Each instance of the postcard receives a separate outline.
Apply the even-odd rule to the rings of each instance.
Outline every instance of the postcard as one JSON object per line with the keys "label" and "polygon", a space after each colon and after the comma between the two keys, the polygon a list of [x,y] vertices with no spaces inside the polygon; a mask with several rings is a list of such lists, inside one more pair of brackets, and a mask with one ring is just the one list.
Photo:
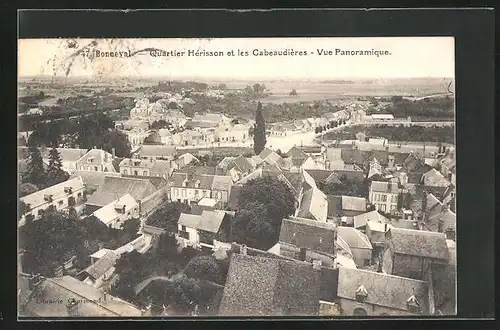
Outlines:
{"label": "postcard", "polygon": [[311,317],[456,316],[456,173],[455,116],[455,42],[453,37],[275,37],[271,38],[55,39],[18,39],[18,318],[161,317]]}

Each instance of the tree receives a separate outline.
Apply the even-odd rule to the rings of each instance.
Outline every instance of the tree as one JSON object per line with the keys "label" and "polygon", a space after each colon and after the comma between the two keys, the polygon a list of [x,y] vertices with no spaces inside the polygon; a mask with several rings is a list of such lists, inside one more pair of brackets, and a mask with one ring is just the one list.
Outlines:
{"label": "tree", "polygon": [[115,149],[115,153],[117,157],[128,158],[131,156],[131,145],[126,135],[121,132],[116,130],[112,130],[106,134],[102,148],[108,152],[112,152],[112,149]]}
{"label": "tree", "polygon": [[157,248],[156,251],[160,256],[166,258],[170,260],[174,259],[175,260],[178,256],[178,244],[174,234],[164,233],[160,235]]}
{"label": "tree", "polygon": [[184,273],[189,277],[197,279],[201,279],[217,283],[221,283],[222,279],[222,275],[220,271],[219,266],[214,256],[202,256],[197,256],[190,260],[185,269]]}
{"label": "tree", "polygon": [[23,183],[19,185],[19,197],[23,197],[27,195],[29,195],[37,191],[38,191],[38,187],[35,185],[31,183]]}
{"label": "tree", "polygon": [[62,162],[58,151],[54,146],[49,152],[49,162],[46,174],[47,176],[47,185],[50,186],[66,181],[69,177],[69,174],[62,170]]}
{"label": "tree", "polygon": [[223,90],[227,89],[227,85],[223,83],[222,83],[218,85],[218,89]]}
{"label": "tree", "polygon": [[28,150],[29,154],[27,165],[27,170],[23,181],[28,183],[32,183],[38,187],[44,186],[46,182],[46,178],[44,166],[43,162],[42,157],[39,150],[35,145],[31,145]]}
{"label": "tree", "polygon": [[150,216],[147,222],[147,224],[164,229],[170,232],[176,232],[177,228],[177,222],[181,213],[190,213],[190,206],[183,203],[177,202],[166,202]]}
{"label": "tree", "polygon": [[264,149],[267,142],[266,137],[266,133],[265,122],[262,107],[262,105],[259,101],[258,104],[256,112],[256,120],[254,131],[254,146],[253,146],[255,154],[258,155]]}
{"label": "tree", "polygon": [[292,90],[289,94],[289,95],[294,97],[298,96],[296,89],[292,89]]}

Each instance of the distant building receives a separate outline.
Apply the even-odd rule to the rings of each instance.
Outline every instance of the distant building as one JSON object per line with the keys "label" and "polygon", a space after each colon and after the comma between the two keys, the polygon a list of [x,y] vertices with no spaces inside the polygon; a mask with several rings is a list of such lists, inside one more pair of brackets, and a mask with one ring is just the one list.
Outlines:
{"label": "distant building", "polygon": [[327,222],[328,207],[328,203],[327,196],[319,189],[314,187],[303,193],[301,200],[300,205],[296,212],[296,216],[315,220],[322,222]]}
{"label": "distant building", "polygon": [[369,201],[379,209],[380,211],[388,213],[393,213],[397,211],[398,207],[398,201],[400,190],[397,183],[376,181],[372,181],[369,191]]}
{"label": "distant building", "polygon": [[181,214],[178,220],[178,230],[177,234],[185,246],[204,247],[212,249],[214,246],[214,240],[216,239],[223,242],[229,240],[228,235],[228,228],[230,217],[234,216],[234,212],[218,210],[203,210],[201,215],[189,214],[181,213]]}
{"label": "distant building", "polygon": [[174,170],[177,169],[177,165],[174,161],[170,160],[164,160],[152,158],[148,159],[130,158],[126,158],[121,161],[119,165],[120,173],[124,176],[133,176],[156,177],[161,177],[166,179],[170,177]]}
{"label": "distant building", "polygon": [[230,176],[225,176],[201,174],[196,174],[180,173],[174,172],[171,177],[170,194],[172,200],[182,202],[189,204],[196,202],[203,198],[211,198],[220,201],[225,205],[228,203],[231,189],[233,183]]}
{"label": "distant building", "polygon": [[349,247],[352,254],[353,259],[357,267],[359,268],[371,265],[372,256],[372,252],[373,248],[368,238],[365,234],[360,231],[356,229],[351,227],[340,226],[336,228],[337,232],[337,237],[342,239]]}
{"label": "distant building", "polygon": [[154,159],[173,160],[176,155],[177,155],[177,151],[175,147],[171,146],[166,146],[146,145],[142,145],[138,153],[139,157],[143,159],[149,159],[153,158]]}
{"label": "distant building", "polygon": [[113,162],[114,156],[111,154],[101,149],[91,149],[83,156],[77,160],[76,165],[77,170],[83,171],[106,172],[117,172],[113,166]]}
{"label": "distant building", "polygon": [[108,282],[114,274],[115,268],[114,266],[118,257],[113,251],[108,251],[105,255],[101,257],[79,273],[75,276],[82,278],[82,282],[96,288],[100,288]]}
{"label": "distant building", "polygon": [[127,194],[115,200],[99,209],[95,211],[92,215],[102,222],[107,226],[116,229],[120,229],[124,222],[130,219],[139,217],[139,206],[137,202],[130,194]]}

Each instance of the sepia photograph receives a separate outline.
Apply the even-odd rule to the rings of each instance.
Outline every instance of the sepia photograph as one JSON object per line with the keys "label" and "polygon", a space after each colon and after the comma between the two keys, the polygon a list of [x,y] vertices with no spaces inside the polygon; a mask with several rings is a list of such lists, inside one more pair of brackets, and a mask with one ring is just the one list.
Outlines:
{"label": "sepia photograph", "polygon": [[18,181],[17,278],[18,318],[181,317],[305,317],[356,318],[456,316],[457,312],[456,214],[455,41],[453,37],[271,37],[265,38],[43,38],[18,40],[17,151]]}

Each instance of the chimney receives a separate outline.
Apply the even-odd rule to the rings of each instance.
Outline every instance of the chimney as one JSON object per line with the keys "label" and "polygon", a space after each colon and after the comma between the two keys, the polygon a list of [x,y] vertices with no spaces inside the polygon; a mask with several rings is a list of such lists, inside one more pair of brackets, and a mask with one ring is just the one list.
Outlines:
{"label": "chimney", "polygon": [[247,247],[244,243],[242,246],[241,244],[240,250],[240,254],[246,256],[247,254]]}
{"label": "chimney", "polygon": [[313,260],[312,263],[313,269],[317,270],[321,270],[322,265],[322,261],[320,260]]}
{"label": "chimney", "polygon": [[73,317],[79,316],[78,315],[78,302],[73,298],[69,300],[67,305],[66,305],[68,316]]}
{"label": "chimney", "polygon": [[384,232],[387,232],[387,223],[385,223],[384,226]]}
{"label": "chimney", "polygon": [[116,157],[115,152],[115,148],[112,148],[111,152],[112,150],[112,157],[115,158]]}
{"label": "chimney", "polygon": [[302,247],[301,246],[299,253],[299,260],[301,261],[305,261],[306,259],[306,248]]}

